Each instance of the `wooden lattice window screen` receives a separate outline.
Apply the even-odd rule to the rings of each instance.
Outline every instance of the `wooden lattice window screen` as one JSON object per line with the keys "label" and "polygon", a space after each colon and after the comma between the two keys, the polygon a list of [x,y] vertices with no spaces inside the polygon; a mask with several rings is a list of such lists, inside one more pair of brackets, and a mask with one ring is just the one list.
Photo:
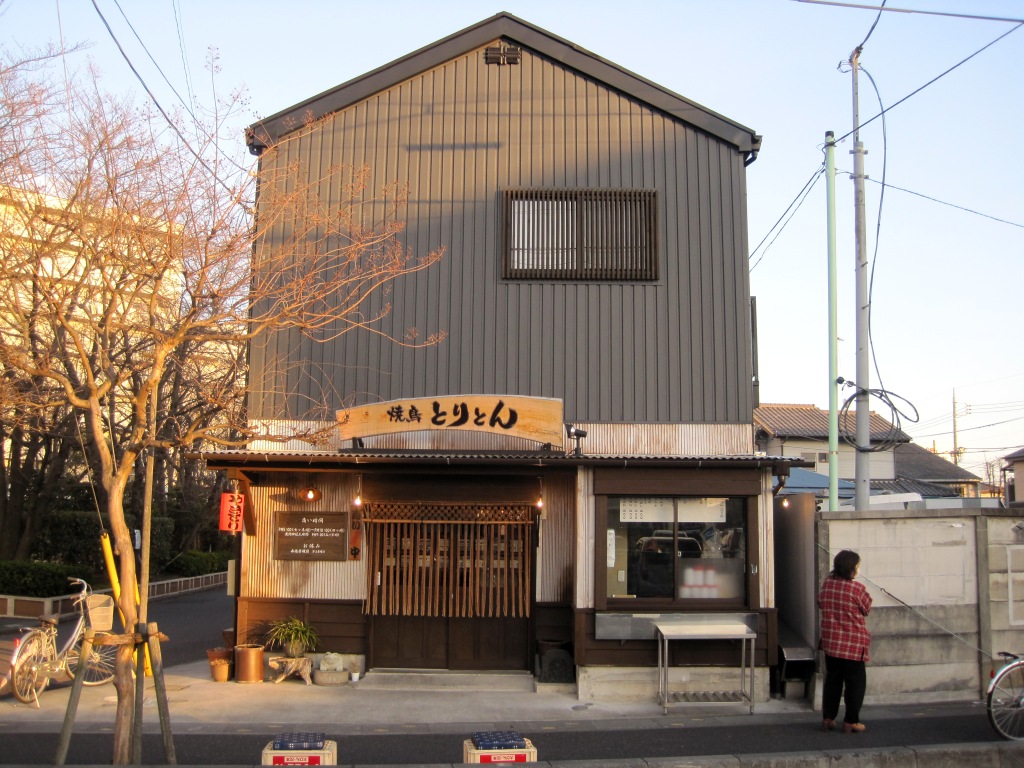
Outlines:
{"label": "wooden lattice window screen", "polygon": [[658,279],[657,196],[653,189],[560,189],[512,189],[503,191],[503,277],[509,279],[631,281]]}
{"label": "wooden lattice window screen", "polygon": [[529,505],[471,505],[367,503],[364,518],[368,584],[364,612],[371,615],[443,617],[529,617],[531,597],[533,507]]}

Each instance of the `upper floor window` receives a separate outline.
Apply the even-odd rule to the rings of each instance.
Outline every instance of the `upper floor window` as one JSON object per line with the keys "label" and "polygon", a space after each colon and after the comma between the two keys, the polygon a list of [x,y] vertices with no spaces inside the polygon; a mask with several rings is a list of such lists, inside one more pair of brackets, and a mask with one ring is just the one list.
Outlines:
{"label": "upper floor window", "polygon": [[503,207],[504,236],[503,277],[513,279],[618,280],[654,280],[658,278],[656,191],[641,189],[522,189],[504,191]]}

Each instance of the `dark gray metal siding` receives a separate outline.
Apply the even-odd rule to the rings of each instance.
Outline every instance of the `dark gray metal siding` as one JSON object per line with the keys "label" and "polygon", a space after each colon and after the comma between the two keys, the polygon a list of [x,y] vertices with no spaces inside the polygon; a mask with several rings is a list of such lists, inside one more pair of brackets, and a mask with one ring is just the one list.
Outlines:
{"label": "dark gray metal siding", "polygon": [[[422,336],[444,329],[449,337],[437,346],[414,350],[360,330],[325,344],[284,336],[253,347],[253,416],[299,418],[327,395],[329,408],[369,401],[461,393],[505,393],[563,398],[566,419],[595,422],[751,422],[752,406],[744,164],[738,149],[526,49],[520,66],[485,65],[480,48],[350,106],[264,156],[263,163],[303,161],[314,176],[335,163],[372,167],[374,189],[394,180],[409,184],[406,242],[415,253],[444,246],[448,253],[439,265],[397,281],[390,296],[377,298],[376,308],[389,300],[393,309],[378,327],[401,340],[412,327]],[[501,190],[510,187],[656,188],[659,200],[659,280],[647,283],[592,283],[501,280]],[[283,361],[309,360],[302,376]]]}

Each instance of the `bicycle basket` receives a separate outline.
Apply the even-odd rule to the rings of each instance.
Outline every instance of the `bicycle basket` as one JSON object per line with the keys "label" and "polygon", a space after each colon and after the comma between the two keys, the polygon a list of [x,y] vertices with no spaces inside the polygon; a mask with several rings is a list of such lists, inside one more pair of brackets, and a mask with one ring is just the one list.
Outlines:
{"label": "bicycle basket", "polygon": [[113,626],[114,602],[113,598],[109,595],[102,595],[92,594],[87,599],[87,606],[89,619],[89,623],[94,631],[107,632],[111,630]]}

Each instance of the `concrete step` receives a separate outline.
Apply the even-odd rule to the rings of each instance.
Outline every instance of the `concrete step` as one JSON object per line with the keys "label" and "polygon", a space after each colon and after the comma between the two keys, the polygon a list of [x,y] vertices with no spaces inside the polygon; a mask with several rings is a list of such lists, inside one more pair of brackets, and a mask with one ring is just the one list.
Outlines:
{"label": "concrete step", "polygon": [[440,670],[372,669],[363,675],[356,685],[364,690],[414,690],[493,692],[536,692],[535,678],[526,671],[503,671],[463,672]]}

